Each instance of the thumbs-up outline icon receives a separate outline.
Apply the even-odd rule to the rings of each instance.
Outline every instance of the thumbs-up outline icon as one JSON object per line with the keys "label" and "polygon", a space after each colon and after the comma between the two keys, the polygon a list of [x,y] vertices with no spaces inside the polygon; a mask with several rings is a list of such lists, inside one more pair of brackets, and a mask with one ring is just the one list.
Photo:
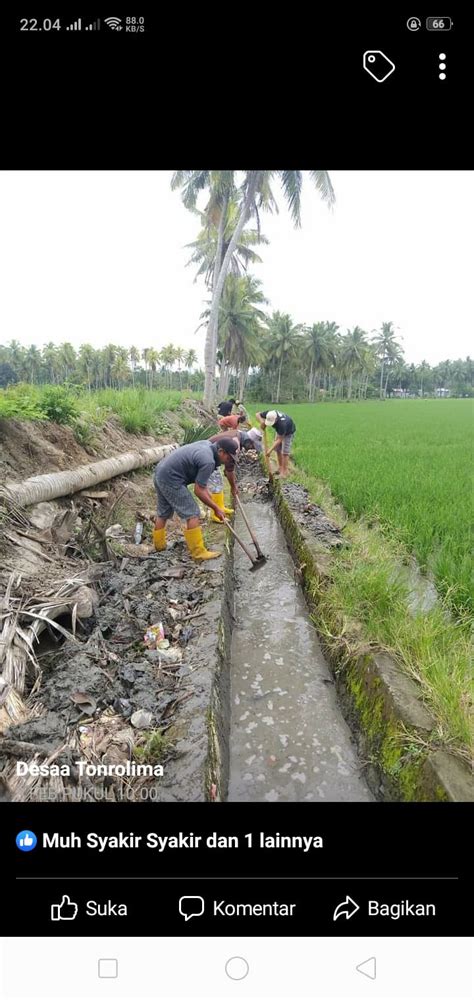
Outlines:
{"label": "thumbs-up outline icon", "polygon": [[76,918],[78,911],[78,905],[72,901],[68,895],[63,895],[62,900],[60,904],[51,904],[51,921],[69,920],[73,920]]}

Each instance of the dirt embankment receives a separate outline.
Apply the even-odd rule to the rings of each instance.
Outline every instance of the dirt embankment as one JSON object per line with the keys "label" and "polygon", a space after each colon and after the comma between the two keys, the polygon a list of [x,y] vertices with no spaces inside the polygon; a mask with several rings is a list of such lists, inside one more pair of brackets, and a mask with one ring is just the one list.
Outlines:
{"label": "dirt embankment", "polygon": [[50,421],[25,421],[0,419],[0,481],[4,483],[15,482],[39,474],[62,471],[125,452],[182,439],[183,432],[181,424],[182,418],[210,423],[210,415],[197,400],[185,400],[178,410],[165,412],[159,416],[168,431],[158,438],[148,435],[138,435],[127,433],[115,416],[109,417],[103,426],[97,428],[91,444],[84,447],[77,442],[70,427],[56,424]]}
{"label": "dirt embankment", "polygon": [[[25,523],[6,520],[2,545],[1,592],[7,593],[4,643],[11,656],[4,658],[0,689],[0,793],[14,800],[112,798],[200,799],[219,796],[219,769],[209,772],[209,708],[220,655],[217,630],[222,608],[224,559],[205,565],[195,564],[188,555],[178,519],[169,522],[167,552],[156,554],[151,539],[156,498],[151,467],[104,483],[100,488],[25,509]],[[35,474],[69,469],[131,450],[182,439],[182,420],[208,424],[211,418],[198,402],[188,399],[178,411],[160,415],[169,432],[159,438],[127,434],[112,417],[98,433],[93,447],[81,448],[69,428],[46,422],[0,422],[0,467],[7,482],[17,482]],[[58,625],[77,634],[67,639],[50,623],[33,645],[36,667],[31,661],[21,634],[32,622],[29,611],[48,614],[66,580],[94,597],[86,618],[82,618],[74,596],[68,597],[69,611],[58,619]],[[158,780],[80,776],[74,760],[98,764],[164,766],[164,776]],[[70,766],[70,776],[18,775],[17,760]],[[143,640],[147,628],[161,621],[168,644],[161,652],[147,649]],[[134,544],[136,519],[143,520],[142,544]],[[205,532],[217,537],[222,550],[223,528],[207,526]]]}

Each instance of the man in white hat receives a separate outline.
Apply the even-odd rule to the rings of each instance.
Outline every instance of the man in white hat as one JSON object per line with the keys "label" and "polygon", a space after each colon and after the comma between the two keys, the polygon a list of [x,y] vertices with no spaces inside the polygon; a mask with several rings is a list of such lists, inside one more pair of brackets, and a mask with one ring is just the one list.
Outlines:
{"label": "man in white hat", "polygon": [[[249,430],[234,430],[216,434],[208,439],[212,444],[216,444],[222,439],[232,435],[238,446],[237,455],[240,450],[254,450],[259,454],[262,450],[262,432],[256,428],[252,428]],[[227,517],[234,513],[234,509],[225,507],[223,482],[220,470],[217,468],[210,478],[207,485],[208,490],[211,495],[214,502]],[[221,520],[214,511],[211,511],[211,521],[217,521]]]}
{"label": "man in white hat", "polygon": [[278,461],[280,477],[286,477],[288,474],[288,462],[296,427],[294,422],[291,417],[280,411],[274,410],[258,412],[256,416],[260,423],[262,430],[269,426],[273,427],[276,432],[275,440],[272,446],[266,453],[268,458],[273,451],[276,451]]}

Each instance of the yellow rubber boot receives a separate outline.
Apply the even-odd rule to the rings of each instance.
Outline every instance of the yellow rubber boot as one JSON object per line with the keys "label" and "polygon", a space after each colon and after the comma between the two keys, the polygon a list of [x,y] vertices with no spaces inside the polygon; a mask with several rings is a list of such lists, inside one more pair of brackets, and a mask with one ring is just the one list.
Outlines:
{"label": "yellow rubber boot", "polygon": [[[224,492],[211,494],[215,503],[223,512],[227,516],[233,514],[234,510],[230,508],[225,507],[224,500]],[[211,514],[211,520],[218,523],[222,523],[216,515],[212,509]]]}
{"label": "yellow rubber boot", "polygon": [[184,530],[184,535],[187,546],[192,558],[198,561],[212,559],[220,557],[223,553],[207,550],[205,547],[204,541],[202,533],[202,529],[199,527]]}
{"label": "yellow rubber boot", "polygon": [[153,540],[154,546],[156,551],[162,551],[166,549],[166,529],[164,528],[158,529],[154,528],[153,533]]}

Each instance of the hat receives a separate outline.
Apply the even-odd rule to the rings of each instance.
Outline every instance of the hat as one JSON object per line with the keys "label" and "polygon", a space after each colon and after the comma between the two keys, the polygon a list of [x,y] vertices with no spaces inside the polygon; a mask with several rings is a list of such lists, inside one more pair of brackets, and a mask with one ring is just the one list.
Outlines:
{"label": "hat", "polygon": [[252,428],[247,432],[247,436],[251,438],[251,440],[255,442],[256,441],[261,439],[262,437],[262,431],[256,428]]}
{"label": "hat", "polygon": [[268,426],[273,426],[278,418],[278,414],[276,410],[270,410],[267,414],[265,420],[265,425]]}
{"label": "hat", "polygon": [[219,440],[215,442],[218,450],[221,449],[228,454],[234,456],[234,460],[236,455],[239,450],[239,442],[233,437],[224,437]]}

